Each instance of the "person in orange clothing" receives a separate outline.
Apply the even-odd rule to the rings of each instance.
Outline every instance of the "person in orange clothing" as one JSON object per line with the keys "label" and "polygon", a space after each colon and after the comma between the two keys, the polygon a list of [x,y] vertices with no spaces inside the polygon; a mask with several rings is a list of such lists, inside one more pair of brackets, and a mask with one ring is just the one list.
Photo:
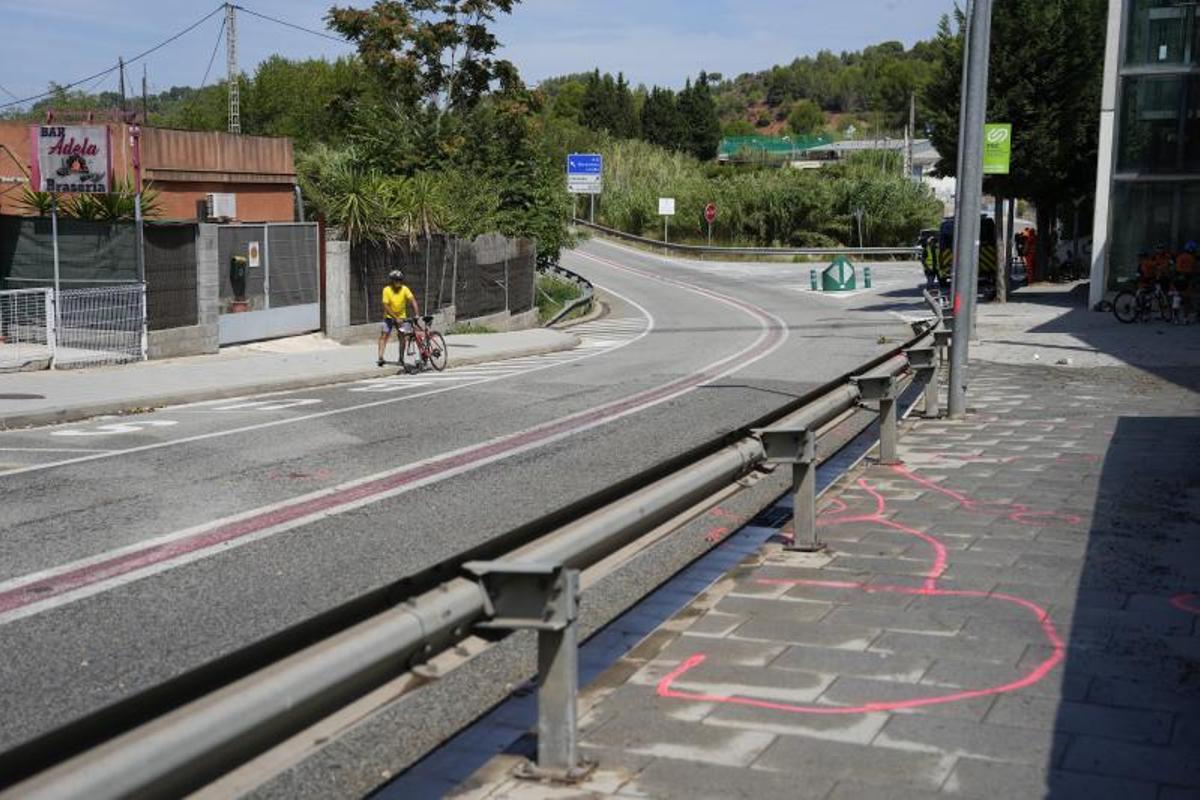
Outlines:
{"label": "person in orange clothing", "polygon": [[1037,277],[1036,273],[1037,259],[1037,233],[1036,229],[1031,228],[1026,231],[1024,250],[1024,256],[1026,267],[1027,285],[1033,284]]}
{"label": "person in orange clothing", "polygon": [[1193,284],[1193,275],[1196,267],[1197,241],[1188,241],[1182,252],[1176,257],[1174,285],[1178,292],[1182,295],[1185,309],[1190,312],[1192,305],[1191,291]]}

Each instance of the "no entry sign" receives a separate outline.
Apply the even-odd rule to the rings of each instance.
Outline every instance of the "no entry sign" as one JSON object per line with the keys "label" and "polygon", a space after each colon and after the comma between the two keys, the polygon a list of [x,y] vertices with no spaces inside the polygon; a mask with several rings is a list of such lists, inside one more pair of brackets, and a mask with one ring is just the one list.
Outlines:
{"label": "no entry sign", "polygon": [[705,207],[704,212],[704,216],[707,222],[711,224],[715,221],[717,214],[717,204],[709,202]]}

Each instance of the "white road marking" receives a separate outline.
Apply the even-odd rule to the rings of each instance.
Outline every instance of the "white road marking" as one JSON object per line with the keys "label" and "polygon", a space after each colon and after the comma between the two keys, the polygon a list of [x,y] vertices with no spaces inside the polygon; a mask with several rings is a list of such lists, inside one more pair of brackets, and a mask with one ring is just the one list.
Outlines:
{"label": "white road marking", "polygon": [[[0,582],[0,592],[4,593],[77,570],[234,523],[330,495],[348,492],[355,487],[475,451],[482,451],[503,442],[517,439],[548,426],[562,426],[561,431],[462,465],[443,470],[391,490],[381,492],[285,522],[212,547],[193,551],[125,574],[92,583],[0,614],[0,625],[32,616],[261,539],[406,493],[554,443],[664,404],[743,370],[778,350],[789,338],[788,326],[777,316],[749,302],[742,306],[723,295],[679,281],[655,276],[584,254],[579,254],[613,269],[628,271],[651,280],[674,285],[715,300],[756,319],[761,329],[753,343],[690,374],[695,377],[729,362],[731,366],[700,383],[691,384],[628,409],[575,426],[568,425],[571,420],[595,415],[598,410],[623,404],[628,400],[617,400],[532,427],[396,468],[220,519],[65,564]],[[740,355],[754,351],[772,332],[766,321],[774,321],[780,332],[779,340],[756,355],[740,361]],[[642,306],[637,306],[651,321],[651,326],[632,342],[643,337],[653,326],[653,318]],[[165,443],[132,450],[137,450],[171,444]],[[323,412],[315,416],[326,416],[337,412]],[[192,438],[212,438],[212,434]]]}
{"label": "white road marking", "polygon": [[220,411],[252,410],[262,412],[283,410],[293,408],[319,404],[324,401],[318,399],[290,399],[286,400],[262,400],[239,402],[215,407],[211,410]]}
{"label": "white road marking", "polygon": [[[513,377],[510,372],[432,389],[401,397],[392,397],[345,407],[247,425],[154,443],[19,468],[2,473],[1,478],[125,455],[145,452],[188,443],[232,436],[265,429],[356,412],[366,409],[399,403],[460,389],[489,384]],[[521,374],[528,374],[592,358],[636,343],[654,330],[655,322],[653,315],[639,303],[607,287],[600,287],[609,293],[638,310],[646,321],[646,325],[638,335],[609,350],[582,352],[568,361],[555,361],[527,370]]]}
{"label": "white road marking", "polygon": [[[148,428],[158,428],[175,426],[179,422],[171,420],[144,420],[134,423],[117,423],[101,425],[88,429],[71,429],[52,432],[50,435],[64,437],[105,436],[140,432]],[[101,451],[106,454],[118,451]]]}
{"label": "white road marking", "polygon": [[21,447],[0,447],[0,452],[53,453],[103,453],[114,452],[109,449],[87,448],[53,448]]}

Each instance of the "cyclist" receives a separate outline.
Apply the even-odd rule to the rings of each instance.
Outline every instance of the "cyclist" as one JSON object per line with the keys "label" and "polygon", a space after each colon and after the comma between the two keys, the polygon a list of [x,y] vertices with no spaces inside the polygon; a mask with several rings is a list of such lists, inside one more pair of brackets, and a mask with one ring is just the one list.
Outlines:
{"label": "cyclist", "polygon": [[420,309],[414,294],[405,283],[403,272],[397,269],[389,273],[389,284],[385,286],[382,292],[383,320],[378,345],[378,356],[377,365],[382,368],[385,364],[385,351],[391,332],[395,329],[400,344],[401,364],[404,360],[403,355],[407,346],[407,337],[414,332],[408,316],[408,308],[410,303],[415,316],[420,316]]}

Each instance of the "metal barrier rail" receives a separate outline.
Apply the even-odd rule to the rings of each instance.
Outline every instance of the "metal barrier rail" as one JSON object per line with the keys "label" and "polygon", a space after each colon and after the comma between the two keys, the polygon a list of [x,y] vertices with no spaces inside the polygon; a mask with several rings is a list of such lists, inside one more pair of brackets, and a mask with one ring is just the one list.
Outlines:
{"label": "metal barrier rail", "polygon": [[463,564],[464,574],[71,758],[2,792],[0,798],[40,798],[175,797],[195,790],[318,721],[419,662],[456,644],[477,628],[538,630],[538,761],[531,774],[571,778],[584,768],[577,755],[576,722],[579,573],[767,463],[792,463],[796,508],[794,548],[818,549],[815,522],[815,440],[817,430],[869,398],[880,401],[881,427],[880,459],[895,459],[899,379],[910,370],[927,384],[925,413],[937,415],[935,330],[926,327],[909,342],[836,384],[831,384],[767,428],[760,429],[497,560]]}
{"label": "metal barrier rail", "polygon": [[803,248],[741,247],[713,246],[668,243],[624,232],[579,219],[574,219],[574,224],[597,231],[612,237],[683,254],[695,255],[703,259],[704,255],[717,256],[820,256],[859,255],[889,257],[898,256],[920,260],[920,248],[915,246],[901,247],[863,247]]}
{"label": "metal barrier rail", "polygon": [[561,266],[555,261],[545,261],[539,260],[536,267],[538,272],[544,274],[552,274],[574,283],[580,287],[582,295],[566,305],[549,320],[542,327],[551,327],[563,319],[578,308],[590,306],[594,298],[594,287],[592,283],[582,276]]}

